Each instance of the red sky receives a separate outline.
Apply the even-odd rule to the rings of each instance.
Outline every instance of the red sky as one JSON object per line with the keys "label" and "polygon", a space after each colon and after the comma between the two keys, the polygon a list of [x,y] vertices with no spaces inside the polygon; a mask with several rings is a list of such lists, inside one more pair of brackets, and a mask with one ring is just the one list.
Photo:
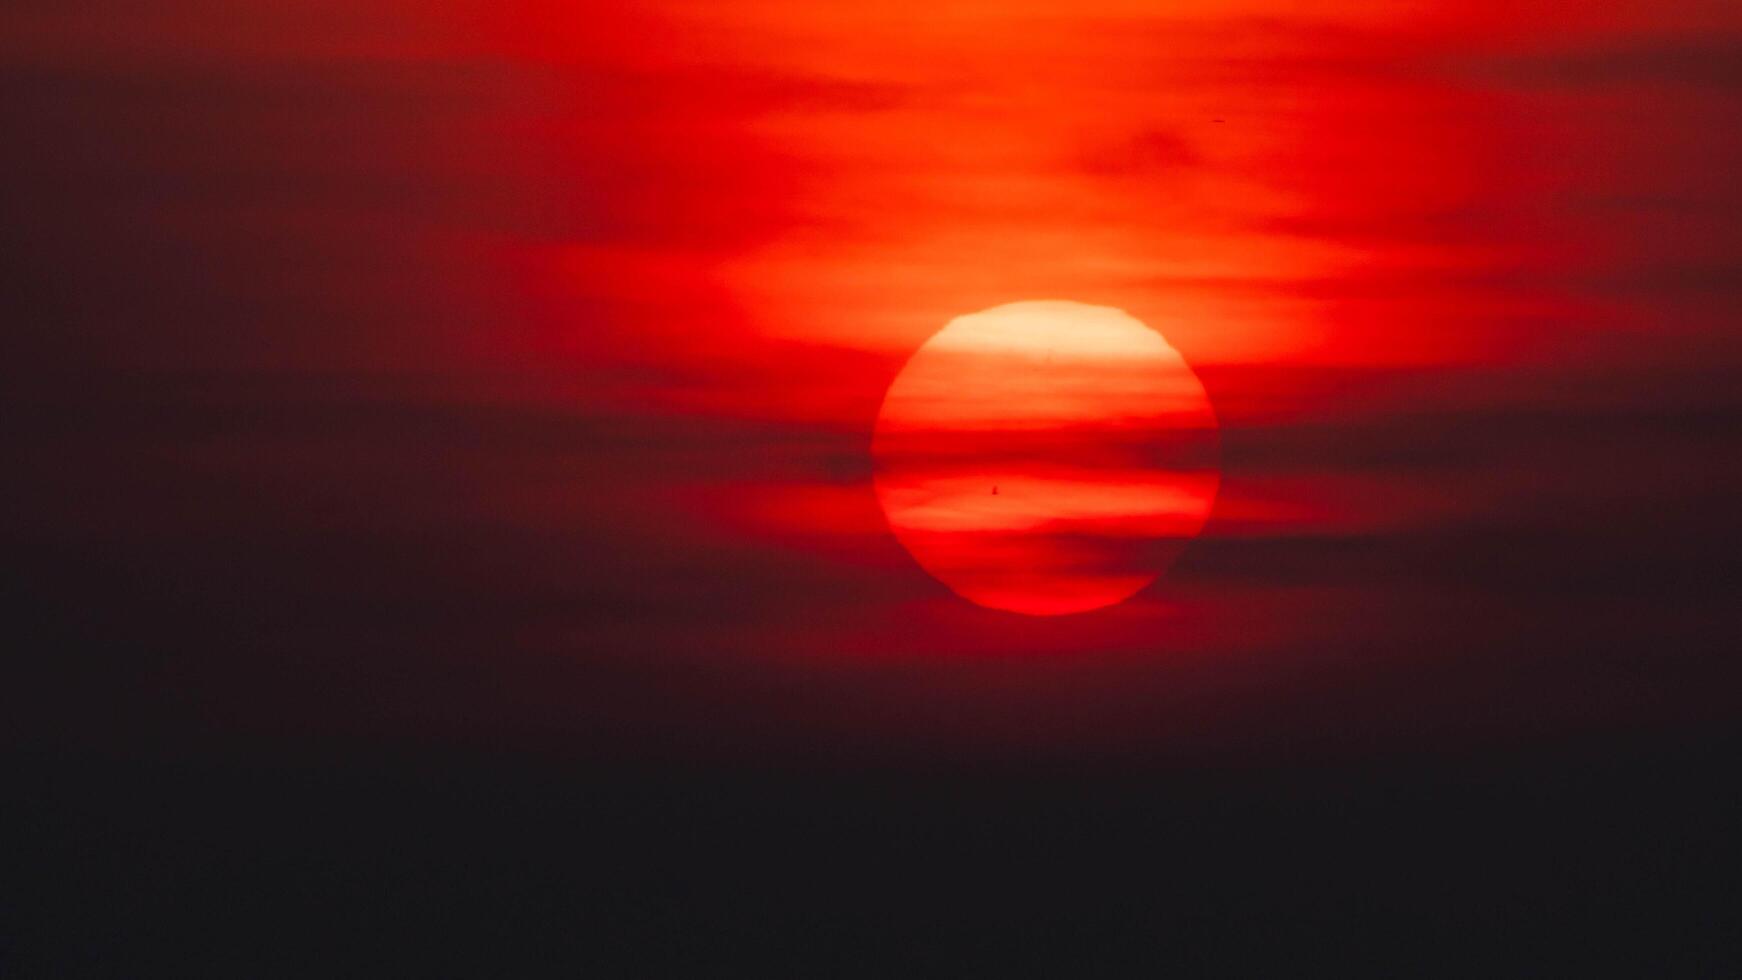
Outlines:
{"label": "red sky", "polygon": [[[35,613],[20,629],[56,650],[12,722],[31,736],[197,740],[208,737],[519,740],[591,754],[763,751],[1145,753],[1355,751],[1703,723],[1735,712],[1726,588],[1736,575],[1736,318],[1742,310],[1742,12],[1727,0],[1589,4],[1388,2],[1043,2],[233,3],[12,4],[0,18],[7,222],[6,444],[22,479],[1,526]],[[909,353],[953,316],[1034,297],[1118,306],[1161,330],[1200,374],[1222,426],[1223,484],[1205,535],[1159,583],[1106,614],[1037,625],[967,606],[919,571],[883,527],[866,454],[879,400]]]}

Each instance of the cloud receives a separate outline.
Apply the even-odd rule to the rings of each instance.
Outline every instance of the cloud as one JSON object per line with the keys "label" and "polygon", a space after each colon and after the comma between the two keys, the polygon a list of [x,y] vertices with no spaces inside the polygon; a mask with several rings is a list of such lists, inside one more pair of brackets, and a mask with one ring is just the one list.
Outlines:
{"label": "cloud", "polygon": [[1465,62],[1472,75],[1526,88],[1602,88],[1622,86],[1673,85],[1726,91],[1742,88],[1742,38],[1730,36],[1634,38],[1577,48],[1546,49],[1524,54],[1487,56]]}
{"label": "cloud", "polygon": [[1179,134],[1163,130],[1150,130],[1125,139],[1095,147],[1083,155],[1082,168],[1092,174],[1123,177],[1140,176],[1153,176],[1201,164],[1204,160],[1188,140]]}

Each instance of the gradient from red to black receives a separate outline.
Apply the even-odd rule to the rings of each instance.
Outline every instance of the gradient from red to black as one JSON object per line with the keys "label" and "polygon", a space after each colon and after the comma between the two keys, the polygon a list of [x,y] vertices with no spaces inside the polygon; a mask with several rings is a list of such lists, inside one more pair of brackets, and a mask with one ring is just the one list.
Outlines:
{"label": "gradient from red to black", "polygon": [[[1013,2],[265,3],[27,3],[0,12],[7,307],[3,376],[8,591],[16,600],[4,728],[35,772],[164,765],[251,770],[263,760],[496,758],[637,773],[780,769],[911,773],[991,765],[1069,795],[1026,767],[1091,768],[1115,786],[1225,768],[1289,774],[1530,757],[1676,772],[1735,740],[1739,316],[1742,307],[1742,15],[1731,2],[1467,3],[1295,0]],[[882,398],[909,354],[954,316],[1049,297],[1120,308],[1161,331],[1201,378],[1220,424],[1221,485],[1207,527],[1164,577],[1123,604],[1090,614],[1035,621],[969,605],[920,571],[888,531],[873,488],[869,440]]]}

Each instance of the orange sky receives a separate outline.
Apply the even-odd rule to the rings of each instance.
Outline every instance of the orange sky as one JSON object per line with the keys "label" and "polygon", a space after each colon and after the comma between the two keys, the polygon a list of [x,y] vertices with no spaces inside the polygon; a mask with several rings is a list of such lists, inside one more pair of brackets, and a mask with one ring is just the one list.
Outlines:
{"label": "orange sky", "polygon": [[[852,420],[865,415],[841,390],[870,385],[952,316],[1012,300],[1054,296],[1119,306],[1158,326],[1194,365],[1294,364],[1424,366],[1552,361],[1649,337],[1655,349],[1705,341],[1711,324],[1667,321],[1625,281],[1661,264],[1707,265],[1732,245],[1728,231],[1665,240],[1662,215],[1630,204],[1722,194],[1737,139],[1735,103],[1701,74],[1701,34],[1736,26],[1726,4],[1607,4],[1580,10],[1501,4],[1204,3],[1153,14],[1149,4],[767,4],[661,4],[624,16],[617,29],[658,43],[568,50],[561,30],[522,43],[570,88],[522,120],[544,168],[597,177],[644,241],[521,242],[530,288],[552,305],[549,347],[573,347],[561,320],[596,302],[640,309],[616,351],[668,365],[694,357],[699,369],[757,371],[794,356],[823,390],[663,393],[708,410]],[[688,309],[647,309],[696,295],[712,319],[698,331]],[[1650,79],[1657,62],[1693,64],[1662,83]]]}
{"label": "orange sky", "polygon": [[[973,2],[297,3],[99,0],[78,10],[31,2],[0,12],[0,57],[10,75],[4,167],[15,314],[5,363],[19,470],[31,474],[6,539],[54,577],[104,574],[135,620],[279,636],[276,666],[234,676],[237,724],[298,716],[296,650],[328,648],[304,610],[342,608],[334,649],[357,651],[366,633],[405,661],[446,649],[449,674],[407,672],[442,725],[498,711],[564,720],[594,709],[628,729],[671,722],[658,708],[638,715],[589,671],[644,670],[646,704],[680,703],[726,728],[791,670],[837,671],[799,724],[864,733],[934,681],[972,703],[931,730],[1021,741],[1024,710],[1063,712],[1098,739],[1143,732],[1153,697],[1209,725],[1215,699],[1179,663],[1229,663],[1227,678],[1280,677],[1327,656],[1377,691],[1431,692],[1447,718],[1467,718],[1515,661],[1451,651],[1560,649],[1544,635],[1598,645],[1633,631],[1698,632],[1682,606],[1728,568],[1716,548],[1741,481],[1731,449],[1742,145],[1742,13],[1731,0],[1652,2]],[[1157,328],[1199,374],[1221,426],[1223,476],[1208,526],[1167,579],[1083,634],[991,626],[920,573],[889,535],[873,491],[868,443],[883,395],[910,353],[954,316],[1037,297],[1116,306]],[[1723,685],[1690,682],[1684,699],[1630,700],[1636,674],[1569,679],[1552,706],[1507,702],[1518,724],[1707,703]],[[977,702],[978,668],[935,666],[943,654],[1077,656],[1105,669],[1003,677]],[[469,701],[489,650],[528,671],[499,704]],[[1255,681],[1248,693],[1334,714],[1332,687],[1283,691]],[[946,671],[898,680],[858,673],[860,658]],[[593,680],[535,684],[536,664],[564,664]]]}

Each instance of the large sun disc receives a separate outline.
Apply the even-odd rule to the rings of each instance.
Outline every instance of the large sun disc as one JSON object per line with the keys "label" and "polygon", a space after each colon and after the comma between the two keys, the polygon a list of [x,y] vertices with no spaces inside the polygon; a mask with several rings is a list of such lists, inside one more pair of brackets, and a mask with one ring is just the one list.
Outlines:
{"label": "large sun disc", "polygon": [[956,318],[917,350],[891,385],[879,415],[872,443],[878,497],[891,529],[921,567],[961,596],[983,606],[1034,615],[1083,612],[1123,601],[1153,581],[1205,523],[1218,486],[1216,420],[1203,387],[1182,357],[1156,332],[1118,309],[1063,301],[1012,303]]}

